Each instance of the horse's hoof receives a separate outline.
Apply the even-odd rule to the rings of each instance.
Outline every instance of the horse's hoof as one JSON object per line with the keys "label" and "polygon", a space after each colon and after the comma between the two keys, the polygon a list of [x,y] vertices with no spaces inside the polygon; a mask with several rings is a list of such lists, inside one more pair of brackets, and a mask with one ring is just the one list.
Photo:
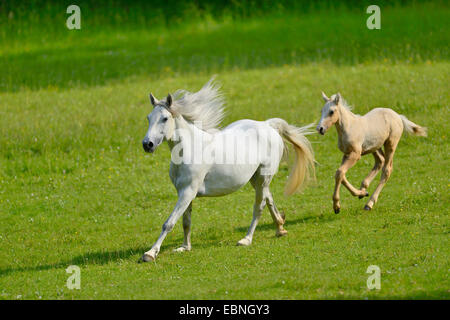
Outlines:
{"label": "horse's hoof", "polygon": [[181,252],[190,251],[191,249],[190,247],[184,246],[180,246],[180,247],[173,250],[175,252]]}
{"label": "horse's hoof", "polygon": [[365,197],[368,197],[369,195],[368,191],[367,193],[366,191],[365,195],[359,195],[358,198],[361,199]]}
{"label": "horse's hoof", "polygon": [[141,261],[142,262],[148,262],[155,261],[156,257],[157,256],[153,256],[150,254],[146,253],[142,256]]}
{"label": "horse's hoof", "polygon": [[340,210],[340,208],[336,208],[338,209],[334,209],[335,214],[339,214]]}
{"label": "horse's hoof", "polygon": [[287,235],[288,231],[283,229],[284,230],[277,230],[276,235],[277,237],[281,237]]}
{"label": "horse's hoof", "polygon": [[369,211],[372,209],[372,208],[367,205],[365,205],[364,210]]}
{"label": "horse's hoof", "polygon": [[251,242],[248,238],[245,238],[241,239],[241,240],[237,242],[237,246],[248,246],[252,243]]}

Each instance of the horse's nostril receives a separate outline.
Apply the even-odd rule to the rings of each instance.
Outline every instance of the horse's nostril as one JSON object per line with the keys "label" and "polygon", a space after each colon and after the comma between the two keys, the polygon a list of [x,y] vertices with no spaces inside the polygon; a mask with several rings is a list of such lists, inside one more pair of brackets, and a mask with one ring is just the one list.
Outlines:
{"label": "horse's nostril", "polygon": [[143,146],[143,147],[146,152],[150,152],[153,151],[154,144],[152,144],[154,143],[148,140],[145,140],[142,142]]}
{"label": "horse's nostril", "polygon": [[144,140],[142,143],[143,147],[145,151],[149,151],[151,148],[153,144],[147,140]]}

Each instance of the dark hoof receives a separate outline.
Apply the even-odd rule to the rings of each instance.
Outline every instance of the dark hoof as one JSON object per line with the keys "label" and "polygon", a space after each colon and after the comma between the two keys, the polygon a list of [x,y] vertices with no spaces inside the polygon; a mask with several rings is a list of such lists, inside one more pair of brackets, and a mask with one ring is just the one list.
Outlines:
{"label": "dark hoof", "polygon": [[361,195],[357,197],[360,199],[361,199],[365,197],[368,197],[369,195],[369,194],[367,191],[365,195]]}
{"label": "dark hoof", "polygon": [[372,209],[367,205],[365,205],[364,210],[369,211]]}
{"label": "dark hoof", "polygon": [[336,209],[334,209],[335,214],[339,214],[340,210],[340,208]]}

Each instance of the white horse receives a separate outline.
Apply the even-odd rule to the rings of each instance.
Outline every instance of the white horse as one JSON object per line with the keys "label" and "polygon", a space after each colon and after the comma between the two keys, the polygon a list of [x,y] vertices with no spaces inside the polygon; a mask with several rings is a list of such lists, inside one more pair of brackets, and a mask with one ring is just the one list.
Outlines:
{"label": "white horse", "polygon": [[[378,172],[382,169],[380,182],[364,208],[366,210],[371,210],[376,202],[381,191],[393,171],[393,157],[399,141],[404,131],[417,136],[426,136],[428,130],[408,120],[405,116],[397,114],[394,110],[387,108],[375,108],[363,116],[352,114],[351,109],[338,92],[329,99],[322,91],[322,96],[325,102],[321,112],[321,118],[316,129],[323,136],[331,126],[336,125],[338,136],[338,147],[344,154],[341,165],[335,175],[335,188],[333,196],[333,205],[335,213],[340,213],[340,197],[339,193],[341,183],[349,190],[352,195],[361,198],[369,195],[367,189]],[[344,175],[363,155],[372,153],[376,162],[373,168],[362,182],[359,190],[350,184]],[[384,145],[384,153],[382,148]]]}
{"label": "white horse", "polygon": [[238,244],[246,246],[251,244],[256,225],[266,204],[277,227],[276,236],[284,236],[287,232],[283,227],[286,218],[276,209],[269,185],[278,168],[285,147],[282,137],[293,144],[296,158],[284,191],[288,196],[299,190],[314,169],[314,158],[310,143],[305,137],[310,126],[300,128],[290,125],[285,120],[274,118],[266,121],[240,120],[233,123],[222,130],[216,129],[223,117],[223,100],[217,88],[210,80],[199,92],[176,91],[173,98],[170,93],[166,99],[159,101],[150,93],[150,100],[155,109],[148,115],[149,127],[142,146],[146,152],[153,152],[164,140],[168,142],[172,156],[169,175],[178,193],[178,200],[172,212],[163,225],[161,234],[149,251],[145,252],[141,259],[145,262],[155,260],[165,237],[173,228],[179,218],[183,215],[184,242],[176,251],[191,251],[190,233],[192,202],[196,197],[220,196],[232,193],[250,181],[255,191],[255,199],[253,211],[253,219],[247,234]]}

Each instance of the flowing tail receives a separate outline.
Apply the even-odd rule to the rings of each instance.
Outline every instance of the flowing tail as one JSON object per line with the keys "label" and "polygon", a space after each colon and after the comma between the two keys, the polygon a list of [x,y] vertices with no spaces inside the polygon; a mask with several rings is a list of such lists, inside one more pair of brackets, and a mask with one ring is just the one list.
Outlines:
{"label": "flowing tail", "polygon": [[314,124],[311,124],[301,128],[288,124],[285,120],[278,118],[268,119],[267,121],[270,126],[277,130],[279,134],[293,145],[295,152],[295,162],[292,168],[284,191],[286,195],[291,195],[300,190],[311,177],[315,177],[314,158],[313,150],[309,141],[305,136],[305,135],[314,133],[309,130]]}
{"label": "flowing tail", "polygon": [[400,117],[402,121],[404,126],[404,130],[411,134],[418,136],[422,136],[426,137],[427,135],[427,129],[426,127],[422,127],[418,125],[407,119],[404,115],[400,115]]}

